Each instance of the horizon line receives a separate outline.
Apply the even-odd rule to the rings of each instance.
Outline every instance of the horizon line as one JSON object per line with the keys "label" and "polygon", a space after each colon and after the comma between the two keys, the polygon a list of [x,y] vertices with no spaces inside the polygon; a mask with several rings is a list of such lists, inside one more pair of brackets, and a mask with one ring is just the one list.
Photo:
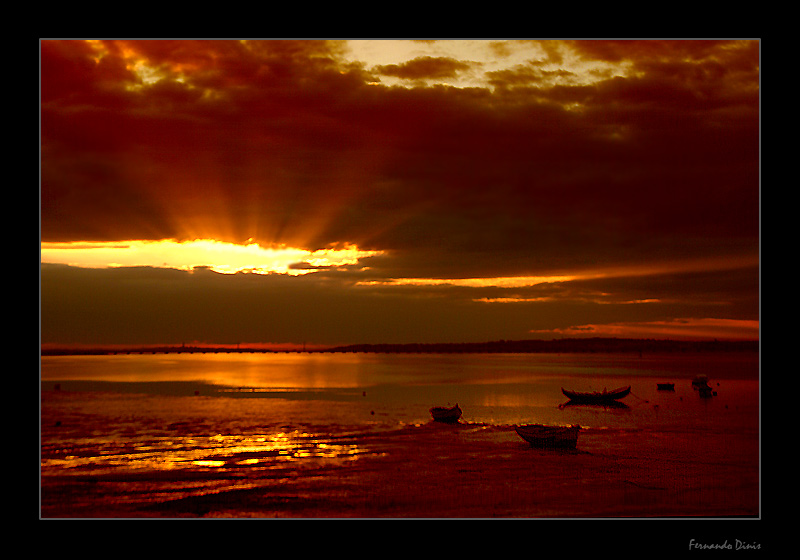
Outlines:
{"label": "horizon line", "polygon": [[755,344],[760,350],[760,339],[709,339],[635,338],[603,337],[564,337],[566,338],[508,340],[502,339],[480,342],[418,342],[396,343],[358,343],[327,345],[288,343],[249,343],[227,344],[197,343],[185,344],[101,344],[97,345],[45,343],[40,345],[40,356],[136,353],[333,353],[341,352],[388,353],[451,353],[455,352],[474,353],[496,353],[504,350],[510,353],[526,353],[556,351],[547,345],[571,345],[570,351],[598,351],[597,344],[606,345],[605,351],[644,351],[649,346],[651,351],[655,349],[666,350],[691,347],[695,349],[734,349],[751,348]]}

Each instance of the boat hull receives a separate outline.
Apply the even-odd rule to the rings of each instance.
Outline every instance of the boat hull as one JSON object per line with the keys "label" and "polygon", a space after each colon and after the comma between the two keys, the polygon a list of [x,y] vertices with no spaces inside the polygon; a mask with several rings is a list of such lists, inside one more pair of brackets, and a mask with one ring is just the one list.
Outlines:
{"label": "boat hull", "polygon": [[431,407],[430,412],[434,421],[445,423],[456,423],[462,415],[462,411],[458,405],[453,406],[455,407]]}
{"label": "boat hull", "polygon": [[596,404],[613,403],[627,396],[630,392],[631,388],[628,386],[611,391],[595,392],[587,393],[567,390],[562,388],[562,393],[572,401],[587,404]]}
{"label": "boat hull", "polygon": [[698,390],[701,398],[710,398],[717,395],[717,392],[713,390],[710,386],[703,386],[705,387],[700,387]]}
{"label": "boat hull", "polygon": [[698,389],[708,387],[708,377],[704,374],[700,374],[693,379],[692,384],[693,388]]}
{"label": "boat hull", "polygon": [[533,447],[542,448],[572,449],[576,447],[580,426],[575,425],[571,426],[548,426],[540,424],[530,424],[515,427],[515,431],[519,436]]}

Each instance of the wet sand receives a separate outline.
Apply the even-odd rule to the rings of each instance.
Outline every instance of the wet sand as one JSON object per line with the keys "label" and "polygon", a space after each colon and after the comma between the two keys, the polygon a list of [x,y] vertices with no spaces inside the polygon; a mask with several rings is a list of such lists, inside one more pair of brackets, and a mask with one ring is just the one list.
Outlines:
{"label": "wet sand", "polygon": [[241,456],[221,467],[82,475],[42,475],[41,518],[399,518],[432,519],[556,518],[718,518],[759,516],[759,468],[758,438],[734,435],[711,442],[678,434],[644,434],[633,431],[583,430],[576,450],[555,451],[532,448],[515,434],[512,428],[464,423],[451,426],[432,423],[390,431],[316,437],[309,445],[334,451],[305,461],[276,463],[268,469],[257,469],[241,462]]}

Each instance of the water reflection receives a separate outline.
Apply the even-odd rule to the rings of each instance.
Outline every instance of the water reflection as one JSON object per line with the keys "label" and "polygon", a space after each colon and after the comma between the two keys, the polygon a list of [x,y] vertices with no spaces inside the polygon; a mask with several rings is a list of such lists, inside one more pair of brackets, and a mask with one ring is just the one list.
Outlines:
{"label": "water reflection", "polygon": [[365,382],[365,370],[373,360],[373,356],[358,354],[329,355],[325,354],[274,354],[242,353],[234,354],[112,355],[108,356],[48,356],[42,359],[42,380],[50,380],[56,383],[64,379],[101,382],[151,383],[165,382],[194,382],[233,387],[288,389],[297,388],[311,389],[350,388],[362,386]]}
{"label": "water reflection", "polygon": [[269,434],[242,435],[186,436],[164,437],[124,442],[117,442],[104,437],[84,438],[71,442],[43,444],[41,466],[44,474],[50,469],[71,471],[75,474],[88,470],[124,468],[130,470],[172,470],[177,469],[270,466],[301,459],[320,458],[347,461],[369,451],[354,441],[340,442],[331,441],[319,434],[295,431]]}

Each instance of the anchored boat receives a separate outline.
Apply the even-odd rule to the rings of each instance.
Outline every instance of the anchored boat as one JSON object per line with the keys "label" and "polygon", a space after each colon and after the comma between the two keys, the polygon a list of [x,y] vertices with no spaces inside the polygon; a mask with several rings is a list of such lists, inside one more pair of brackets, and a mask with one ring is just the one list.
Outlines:
{"label": "anchored boat", "polygon": [[462,415],[462,411],[457,403],[454,407],[444,407],[440,406],[432,407],[430,411],[434,421],[449,423],[456,423]]}
{"label": "anchored boat", "polygon": [[700,374],[692,381],[692,385],[694,389],[699,391],[700,398],[709,398],[717,395],[717,392],[712,389],[708,382],[708,377],[704,374]]}
{"label": "anchored boat", "polygon": [[627,386],[610,391],[605,390],[601,391],[589,392],[581,392],[569,390],[562,388],[562,393],[574,402],[590,404],[606,404],[613,403],[625,397],[630,393],[631,387]]}
{"label": "anchored boat", "polygon": [[708,376],[705,374],[699,374],[693,379],[692,384],[693,388],[698,389],[708,387]]}
{"label": "anchored boat", "polygon": [[516,433],[533,447],[550,448],[574,448],[576,447],[580,426],[576,425],[568,426],[549,426],[541,424],[529,424],[515,427]]}

